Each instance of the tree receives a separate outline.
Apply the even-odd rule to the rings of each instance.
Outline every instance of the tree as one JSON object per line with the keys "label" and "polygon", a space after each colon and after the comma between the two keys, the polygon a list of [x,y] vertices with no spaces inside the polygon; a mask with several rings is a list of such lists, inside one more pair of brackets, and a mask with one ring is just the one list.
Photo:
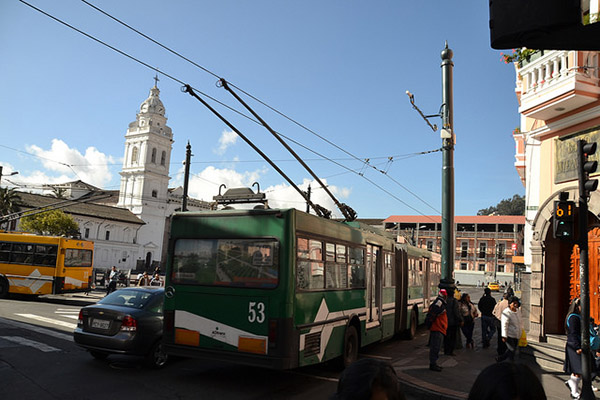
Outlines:
{"label": "tree", "polygon": [[25,214],[20,223],[20,228],[24,231],[38,233],[36,234],[74,237],[80,237],[79,226],[75,220],[69,215],[60,210],[50,210],[41,213],[29,215]]}
{"label": "tree", "polygon": [[491,206],[487,208],[481,209],[477,212],[477,215],[524,215],[525,211],[525,197],[515,194],[512,198],[504,199],[499,202],[496,206]]}
{"label": "tree", "polygon": [[7,215],[16,212],[20,211],[19,201],[22,199],[14,189],[0,188],[0,215]]}

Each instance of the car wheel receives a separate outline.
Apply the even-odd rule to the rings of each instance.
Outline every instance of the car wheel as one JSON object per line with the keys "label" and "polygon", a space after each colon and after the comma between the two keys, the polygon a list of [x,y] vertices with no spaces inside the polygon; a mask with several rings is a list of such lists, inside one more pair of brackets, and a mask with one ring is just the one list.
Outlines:
{"label": "car wheel", "polygon": [[108,357],[108,353],[98,351],[90,350],[90,354],[96,359],[99,360],[103,360],[107,358]]}
{"label": "car wheel", "polygon": [[9,285],[8,283],[4,278],[0,279],[0,298],[2,298],[3,299],[8,297],[9,291]]}
{"label": "car wheel", "polygon": [[161,368],[165,366],[168,360],[168,356],[166,352],[165,354],[164,348],[160,340],[154,344],[149,354],[147,355],[146,360],[149,366],[153,368]]}

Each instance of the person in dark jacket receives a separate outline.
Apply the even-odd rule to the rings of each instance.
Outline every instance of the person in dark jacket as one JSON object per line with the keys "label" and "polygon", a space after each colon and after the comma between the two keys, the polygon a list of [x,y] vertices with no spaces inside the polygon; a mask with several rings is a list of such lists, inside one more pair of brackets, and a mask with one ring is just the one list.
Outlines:
{"label": "person in dark jacket", "polygon": [[429,356],[429,360],[430,364],[429,369],[433,371],[440,372],[443,368],[437,364],[437,360],[439,357],[439,352],[445,335],[447,330],[447,321],[446,300],[448,296],[446,289],[440,289],[438,296],[430,306],[429,311],[433,316],[434,318],[430,328],[430,334],[429,345],[430,349]]}
{"label": "person in dark jacket", "polygon": [[576,298],[571,302],[565,322],[565,328],[567,335],[567,340],[565,348],[565,358],[563,368],[565,373],[570,373],[570,379],[565,382],[570,391],[571,398],[578,399],[581,394],[581,390],[579,384],[581,380],[582,368],[582,360],[581,355],[582,351],[581,344],[581,311],[579,298]]}
{"label": "person in dark jacket", "polygon": [[458,332],[463,323],[463,319],[459,307],[458,300],[454,296],[454,290],[449,290],[448,293],[446,305],[448,325],[446,335],[444,338],[444,354],[454,356],[454,350],[456,347]]}
{"label": "person in dark jacket", "polygon": [[490,346],[490,342],[496,330],[495,319],[493,315],[493,311],[496,304],[496,300],[491,296],[491,290],[488,288],[484,288],[484,295],[480,299],[478,303],[478,307],[481,313],[481,317],[482,339],[483,347],[486,348]]}

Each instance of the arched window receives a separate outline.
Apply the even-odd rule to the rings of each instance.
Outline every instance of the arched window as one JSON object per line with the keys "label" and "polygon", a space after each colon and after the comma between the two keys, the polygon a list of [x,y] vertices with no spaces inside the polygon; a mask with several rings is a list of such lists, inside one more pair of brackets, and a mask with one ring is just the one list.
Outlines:
{"label": "arched window", "polygon": [[133,163],[137,163],[138,159],[138,149],[137,147],[133,147],[132,151],[132,155],[131,159]]}
{"label": "arched window", "polygon": [[151,157],[151,161],[152,163],[156,163],[156,157],[157,149],[155,148],[152,149]]}
{"label": "arched window", "polygon": [[161,165],[163,165],[164,166],[166,162],[166,151],[163,151],[161,155]]}

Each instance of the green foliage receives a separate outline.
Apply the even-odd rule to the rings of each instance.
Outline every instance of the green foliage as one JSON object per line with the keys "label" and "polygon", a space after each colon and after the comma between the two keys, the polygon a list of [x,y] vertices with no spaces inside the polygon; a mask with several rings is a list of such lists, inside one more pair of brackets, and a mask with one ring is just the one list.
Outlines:
{"label": "green foliage", "polygon": [[7,215],[16,212],[20,211],[19,203],[21,199],[17,192],[12,189],[4,188],[0,188],[0,215]]}
{"label": "green foliage", "polygon": [[526,49],[528,48],[522,48],[520,49],[513,49],[511,54],[507,54],[501,53],[501,56],[504,63],[508,64],[514,62],[522,62],[523,60],[528,61],[533,54],[540,50]]}
{"label": "green foliage", "polygon": [[481,209],[477,212],[477,215],[524,215],[525,211],[525,197],[515,194],[512,198],[504,199],[495,206],[491,206],[487,208]]}
{"label": "green foliage", "polygon": [[41,213],[29,215],[25,214],[24,218],[21,218],[20,225],[21,230],[28,232],[31,232],[43,235],[63,236],[72,237],[77,237],[80,235],[78,223],[69,215],[60,210],[50,210]]}

